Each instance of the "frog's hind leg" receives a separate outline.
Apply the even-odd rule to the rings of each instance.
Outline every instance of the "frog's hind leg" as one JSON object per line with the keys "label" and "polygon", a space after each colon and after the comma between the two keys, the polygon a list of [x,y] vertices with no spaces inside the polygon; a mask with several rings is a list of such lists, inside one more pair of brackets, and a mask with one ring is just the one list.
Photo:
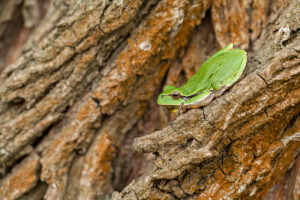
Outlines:
{"label": "frog's hind leg", "polygon": [[244,78],[246,74],[245,69],[246,64],[246,60],[242,60],[244,61],[241,61],[240,66],[244,66],[239,68],[234,72],[234,73],[232,77],[228,79],[225,83],[225,85],[230,86],[231,86],[236,83],[243,79]]}
{"label": "frog's hind leg", "polygon": [[222,86],[224,82],[225,81],[221,80],[218,78],[217,77],[218,72],[221,70],[221,64],[220,64],[217,69],[213,74],[211,80],[211,87],[213,90],[214,91],[219,90]]}
{"label": "frog's hind leg", "polygon": [[223,85],[225,86],[221,86],[218,90],[215,90],[211,91],[214,93],[214,97],[216,98],[221,96],[229,87],[230,86]]}
{"label": "frog's hind leg", "polygon": [[[220,83],[222,85],[224,86],[222,86],[217,90],[213,90],[213,91],[215,98],[220,97],[227,89],[231,88],[234,84],[228,85],[224,84],[221,80]],[[243,79],[245,75],[244,71],[243,73],[236,82],[233,83],[235,83]],[[232,80],[232,79],[236,79],[236,76],[239,74],[235,73],[235,75],[233,76],[234,77],[225,82],[228,82]]]}

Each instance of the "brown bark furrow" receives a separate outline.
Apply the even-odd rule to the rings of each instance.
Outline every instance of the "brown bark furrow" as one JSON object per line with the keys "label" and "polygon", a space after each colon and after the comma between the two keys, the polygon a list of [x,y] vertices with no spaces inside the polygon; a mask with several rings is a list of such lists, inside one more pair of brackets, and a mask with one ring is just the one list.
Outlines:
{"label": "brown bark furrow", "polygon": [[[26,113],[21,113],[18,126],[17,121],[7,122],[2,130],[13,131],[6,126],[17,127],[26,127],[28,131],[47,113],[61,113],[69,102],[74,101],[74,96],[82,91],[78,87],[85,87],[89,82],[93,81],[92,91],[81,97],[81,101],[77,101],[67,113],[62,127],[57,125],[36,149],[42,154],[41,162],[42,166],[41,179],[49,185],[45,197],[47,199],[63,199],[68,198],[72,199],[73,195],[80,197],[104,197],[110,190],[111,164],[113,158],[114,146],[120,145],[119,141],[134,125],[146,108],[146,102],[151,99],[154,92],[160,84],[170,62],[176,56],[178,49],[185,46],[187,42],[187,37],[201,20],[206,9],[210,6],[210,2],[199,2],[179,1],[166,0],[159,3],[152,12],[151,16],[145,20],[129,38],[128,43],[123,46],[107,61],[108,65],[101,71],[100,76],[94,78],[97,67],[94,58],[103,66],[105,63],[110,51],[116,48],[123,38],[138,21],[125,21],[129,25],[122,27],[120,22],[116,23],[115,14],[111,20],[107,14],[101,21],[107,26],[101,26],[104,36],[97,29],[88,36],[85,43],[78,51],[85,50],[83,56],[73,55],[68,62],[60,67],[72,65],[78,60],[78,64],[71,68],[67,80],[58,82],[49,92],[36,103],[31,104],[35,107]],[[124,17],[134,15],[126,9],[133,8],[142,13],[138,14],[141,18],[155,1],[139,4],[140,2],[126,1],[131,4],[123,10],[115,11],[111,5],[107,8],[122,15],[124,22]],[[67,36],[73,36],[77,32],[73,31],[65,32],[66,40],[60,37],[60,41],[72,45],[76,42]],[[56,56],[55,50],[50,57],[43,58],[39,57],[37,62],[55,60]],[[48,52],[53,51],[46,45],[40,48]],[[121,33],[107,33],[105,31],[113,31],[121,28]],[[8,95],[9,88],[3,87],[4,94]],[[143,9],[141,9],[133,5],[144,5]],[[95,46],[94,42],[99,43],[99,48],[89,46]],[[89,75],[93,80],[83,80]],[[11,155],[1,156],[5,159],[9,159]],[[100,130],[95,135],[95,130],[101,126]],[[98,37],[105,37],[100,43]],[[103,123],[101,115],[106,114]],[[38,136],[38,131],[31,135]],[[78,158],[78,153],[85,156]],[[78,176],[78,180],[71,178]],[[15,138],[19,137],[17,132]],[[71,179],[75,183],[70,183]],[[24,131],[20,128],[20,132]]]}
{"label": "brown bark furrow", "polygon": [[63,126],[61,130],[56,130],[57,132],[50,141],[48,139],[45,144],[41,144],[38,148],[42,153],[41,163],[42,167],[41,180],[42,180],[49,184],[46,195],[45,194],[45,199],[63,199],[65,188],[68,182],[68,174],[69,168],[73,161],[78,151],[84,154],[88,145],[93,137],[93,133],[95,129],[95,123],[100,121],[100,114],[97,103],[90,98],[89,99],[84,101],[84,102],[78,109],[74,114],[69,123]]}
{"label": "brown bark furrow", "polygon": [[[55,0],[51,0],[47,9],[47,12],[43,11],[45,14],[44,18],[40,21],[39,25],[34,29],[27,40],[25,45],[24,45],[23,49],[25,52],[32,51],[35,47],[36,49],[36,45],[40,47],[46,43],[47,43],[47,40],[43,40],[45,38],[49,38],[48,34],[52,32],[56,27],[58,22],[59,22],[64,19],[69,8],[67,7],[69,6],[66,2],[66,1]],[[43,52],[37,51],[33,54],[39,55]],[[41,44],[42,39],[43,41]]]}
{"label": "brown bark furrow", "polygon": [[[232,87],[230,91],[214,101],[202,110],[193,110],[179,117],[171,126],[147,136],[135,140],[134,145],[136,149],[142,152],[155,152],[156,169],[146,174],[125,188],[120,195],[116,194],[114,199],[157,199],[157,188],[166,195],[166,199],[178,198],[180,199],[237,198],[245,199],[249,198],[256,199],[262,198],[273,183],[290,167],[294,154],[299,146],[299,142],[291,142],[287,144],[283,141],[285,136],[296,134],[300,129],[299,117],[300,109],[300,91],[298,87],[300,83],[300,68],[299,35],[296,34],[286,47],[276,39],[276,32],[270,32],[270,35],[263,39],[266,46],[262,46],[259,53],[252,58],[261,62],[260,67],[249,66],[248,74],[244,79]],[[296,10],[300,8],[296,0],[291,2],[278,19],[280,23],[275,26],[282,26],[287,23],[294,30],[299,30],[299,23],[292,20],[298,17]],[[294,17],[286,18],[286,13],[294,13]]]}
{"label": "brown bark furrow", "polygon": [[231,42],[240,47],[246,49],[258,38],[268,22],[269,15],[272,15],[271,18],[274,18],[273,14],[279,12],[273,8],[277,5],[283,6],[284,1],[280,0],[273,1],[265,0],[260,1],[256,0],[236,1],[238,0],[218,0],[213,2],[212,9],[212,15],[214,27],[215,32],[218,43],[223,47]]}
{"label": "brown bark furrow", "polygon": [[[125,136],[126,132],[132,128],[145,109],[147,100],[151,98],[154,91],[157,89],[168,66],[165,62],[161,63],[161,57],[168,59],[172,59],[176,55],[176,51],[186,43],[177,43],[181,38],[182,31],[187,31],[186,35],[191,32],[195,24],[189,21],[191,16],[198,12],[204,12],[208,5],[198,4],[191,13],[188,12],[191,5],[186,2],[178,3],[170,1],[161,1],[151,15],[152,17],[146,19],[132,36],[130,36],[128,45],[120,53],[116,60],[110,63],[108,67],[109,71],[103,70],[103,77],[99,79],[93,87],[94,91],[90,94],[98,101],[102,113],[112,115],[103,121],[100,130],[95,137],[91,146],[88,150],[85,158],[76,160],[72,169],[72,177],[80,177],[79,184],[68,187],[64,197],[70,198],[76,192],[76,196],[84,196],[88,194],[92,198],[97,196],[104,197],[109,191],[111,172],[111,163],[113,156],[114,148],[104,148],[100,144],[106,143],[120,148],[119,143],[120,139]],[[173,19],[167,18],[162,19],[162,16],[171,16],[174,14],[167,7],[182,9],[184,18],[182,22],[182,28],[180,31],[173,28],[178,21]],[[172,49],[169,49],[166,45],[172,40]],[[124,94],[129,94],[130,99],[124,99]],[[96,190],[92,183],[102,189]],[[119,108],[118,115],[113,113]],[[147,69],[145,73],[141,73],[143,69]],[[149,66],[157,66],[153,69]],[[99,162],[91,162],[91,160],[97,161]],[[177,34],[172,35],[173,31]],[[161,15],[155,15],[156,12]],[[202,15],[196,15],[201,18]],[[166,50],[162,52],[161,48]],[[84,162],[80,165],[78,162]],[[135,76],[139,76],[138,80]],[[163,15],[162,12],[167,13]]]}
{"label": "brown bark furrow", "polygon": [[[113,166],[112,165],[112,160],[115,155],[116,147],[121,148],[118,143],[126,131],[134,125],[140,116],[141,115],[137,115],[137,110],[145,109],[138,105],[131,105],[121,110],[123,111],[119,113],[122,117],[114,115],[104,120],[103,124],[97,134],[93,140],[92,145],[88,149],[83,159],[75,162],[72,167],[72,170],[77,167],[80,169],[70,175],[70,179],[73,176],[80,177],[80,180],[75,180],[78,184],[69,187],[65,194],[65,198],[70,198],[77,190],[76,195],[79,198],[84,198],[88,196],[91,200],[97,197],[103,197],[107,194],[111,193],[111,179]],[[131,119],[129,123],[126,119]],[[80,162],[81,164],[77,163]]]}
{"label": "brown bark furrow", "polygon": [[[209,6],[207,2],[198,4],[200,5],[192,7],[184,1],[173,6],[175,10],[168,11],[163,9],[169,9],[165,3],[166,2],[161,2],[162,5],[155,11],[159,15],[146,20],[143,24],[144,28],[143,30],[139,30],[133,35],[136,37],[129,37],[128,46],[119,56],[116,62],[111,64],[109,67],[109,71],[104,70],[103,73],[104,77],[100,80],[106,85],[96,86],[94,97],[100,101],[101,109],[103,113],[109,114],[118,108],[120,104],[127,105],[130,99],[137,100],[142,100],[149,99],[151,93],[148,93],[149,90],[154,91],[154,89],[151,84],[149,85],[144,83],[144,74],[149,77],[156,70],[151,67],[160,64],[164,65],[161,60],[171,60],[175,55],[177,53],[178,47],[184,46],[187,42],[186,34],[190,33],[193,27],[200,22],[201,17],[195,14],[196,12],[203,13]],[[149,82],[156,81],[157,83],[161,80],[154,80],[152,76]],[[138,81],[136,86],[132,88],[134,81]],[[198,17],[192,21],[191,17]],[[134,95],[129,95],[135,91]],[[190,13],[185,10],[189,9]],[[170,3],[170,7],[174,4]]]}
{"label": "brown bark furrow", "polygon": [[[90,61],[89,58],[93,60],[95,55],[96,51],[92,49],[92,51],[88,51],[92,55],[86,55],[83,59],[79,61],[73,72],[67,80],[61,81],[40,101],[31,109],[20,114],[14,119],[2,125],[1,128],[2,138],[6,138],[2,140],[1,148],[8,153],[1,156],[1,163],[6,162],[9,158],[20,150],[26,145],[32,143],[34,139],[41,135],[50,125],[58,121],[62,112],[63,112],[73,98],[86,88],[83,88],[93,79],[87,77],[88,70],[88,66]],[[86,77],[84,82],[79,81]],[[78,86],[81,87],[79,90]],[[36,87],[40,87],[40,85]]]}
{"label": "brown bark furrow", "polygon": [[[139,173],[134,166],[136,162],[124,149],[137,133],[157,130],[153,124],[141,125],[146,118],[143,114],[158,88],[173,60],[179,60],[170,71],[166,82],[178,83],[184,74],[189,78],[198,67],[183,66],[183,72],[179,66],[193,58],[185,55],[186,60],[181,60],[183,54],[198,54],[188,50],[184,51],[191,34],[201,22],[207,9],[213,4],[212,12],[213,24],[209,24],[210,16],[202,28],[207,28],[200,37],[207,48],[203,48],[194,62],[201,61],[215,49],[216,45],[207,45],[217,40],[221,47],[231,42],[242,47],[252,47],[253,41],[260,36],[261,40],[254,44],[256,52],[250,55],[245,77],[222,96],[203,109],[194,109],[183,115],[165,129],[135,140],[134,146],[139,152],[153,153],[155,165],[148,168],[146,174],[135,180],[120,193],[114,193],[112,199],[219,199],[223,198],[242,199],[261,199],[267,191],[291,165],[299,149],[298,134],[300,130],[300,52],[299,21],[299,4],[297,0],[256,1],[218,1],[130,0],[95,1],[81,0],[53,0],[48,14],[33,34],[25,48],[27,52],[16,62],[4,71],[0,84],[0,174],[0,199],[108,199],[114,187],[120,189]],[[284,7],[279,15],[274,18],[272,5]],[[25,11],[26,23],[34,22],[36,17]],[[125,159],[130,163],[128,169],[121,169]],[[216,36],[209,36],[214,25]],[[156,111],[150,115],[155,121]]]}
{"label": "brown bark furrow", "polygon": [[[29,82],[35,81],[41,77],[41,75],[46,75],[47,72],[51,74],[52,71],[56,70],[73,57],[75,52],[73,50],[81,40],[84,36],[81,34],[78,36],[74,36],[75,32],[78,33],[83,33],[87,34],[90,29],[99,26],[100,22],[98,20],[94,20],[100,18],[102,12],[104,12],[104,6],[102,2],[101,6],[94,8],[94,12],[90,13],[86,18],[81,19],[81,17],[79,14],[70,18],[75,21],[70,27],[66,26],[60,26],[49,33],[48,37],[45,37],[41,44],[38,48],[33,50],[26,59],[32,61],[25,66],[22,66],[21,71],[16,71],[19,69],[19,65],[11,68],[11,70],[9,66],[4,72],[3,76],[6,76],[6,79],[1,87],[2,101],[5,102],[11,102],[13,99],[3,99],[16,89],[23,87]],[[91,27],[87,26],[91,23]],[[88,24],[84,26],[85,22]]]}
{"label": "brown bark furrow", "polygon": [[[259,105],[266,109],[267,116],[260,108],[244,110],[253,112],[252,116],[247,114],[254,123],[244,123],[250,119],[242,120],[244,114],[237,112],[232,115],[239,114],[241,117],[237,122],[227,123],[226,128],[221,132],[216,131],[211,137],[208,130],[207,135],[203,134],[203,140],[195,140],[186,144],[182,144],[182,139],[183,135],[191,136],[188,130],[181,132],[176,130],[175,133],[180,135],[174,140],[174,133],[171,138],[168,130],[158,132],[151,136],[154,138],[152,145],[150,136],[135,141],[135,145],[141,144],[149,151],[149,146],[159,147],[150,151],[159,152],[159,157],[155,159],[158,167],[155,172],[150,174],[151,178],[168,182],[163,184],[162,191],[175,193],[177,198],[183,198],[201,191],[198,199],[205,199],[212,197],[217,199],[226,196],[233,198],[239,198],[244,195],[249,195],[254,198],[261,198],[273,182],[274,183],[279,178],[290,165],[290,161],[299,144],[289,144],[287,148],[280,141],[284,135],[291,135],[297,133],[300,129],[298,121],[296,121],[293,127],[293,131],[283,133],[283,131],[295,115],[299,115],[300,110],[299,101],[299,90],[297,87],[300,78],[298,73],[297,83],[293,81],[286,82],[284,88],[280,85],[282,80],[278,80],[277,85],[282,90],[276,90],[276,87],[269,85],[270,88],[280,92],[277,97],[279,99],[271,99],[277,103],[273,104]],[[149,187],[149,183],[146,185],[138,185],[128,188],[129,192],[132,188],[137,194],[139,189]],[[194,163],[200,163],[199,170],[196,177],[188,172],[195,169]],[[189,178],[176,177],[173,184],[171,180],[166,181],[165,178],[169,179],[178,175],[187,173]],[[285,95],[283,90],[291,84],[295,85],[295,90],[289,90],[289,94]],[[195,117],[201,116],[201,112],[189,112]],[[169,184],[182,188],[177,191],[184,191],[176,194],[174,187]],[[227,155],[223,155],[224,147],[230,147]],[[218,149],[220,155],[214,150],[210,149],[211,145]],[[194,128],[190,129],[201,134],[201,131]],[[140,179],[150,179],[149,174]],[[264,99],[269,96],[264,95],[257,99]],[[213,178],[207,178],[208,173],[212,174]],[[276,166],[277,162],[281,163],[283,162],[282,166]],[[122,193],[125,195],[122,199],[126,199],[126,190]],[[214,124],[216,127],[220,126],[221,122]],[[205,165],[211,172],[205,171]],[[261,191],[256,191],[258,188],[265,188]],[[279,171],[274,174],[274,167]],[[202,164],[204,160],[208,160],[206,164]],[[224,116],[215,113],[214,116]],[[202,180],[204,184],[197,184]],[[203,141],[210,140],[209,144]],[[226,124],[226,118],[222,122]],[[158,138],[154,137],[160,133]],[[264,181],[270,179],[269,183]],[[176,126],[176,121],[172,128]],[[155,141],[160,141],[159,145]],[[279,161],[274,163],[274,159]],[[281,137],[277,136],[280,132]],[[190,182],[187,186],[186,181]],[[212,157],[214,152],[216,156]],[[153,198],[148,196],[147,199]],[[215,117],[212,122],[217,119]],[[147,143],[151,143],[148,147]],[[182,150],[185,146],[186,150]],[[221,166],[220,170],[217,169]]]}
{"label": "brown bark furrow", "polygon": [[[44,16],[45,10],[48,4],[48,0],[39,1],[35,0],[4,0],[0,2],[0,72],[8,65],[14,62],[17,58],[21,56],[23,47],[24,44],[35,28],[39,23]],[[0,82],[1,84],[1,77]]]}
{"label": "brown bark furrow", "polygon": [[18,198],[18,200],[38,200],[43,199],[43,197],[47,188],[47,184],[46,184],[42,182],[38,182],[36,186],[32,189],[28,191],[25,194]]}
{"label": "brown bark furrow", "polygon": [[174,62],[171,66],[166,77],[165,85],[170,85],[179,86],[183,84],[187,80],[191,78],[199,69],[202,63],[217,50],[219,46],[216,42],[216,38],[214,34],[213,26],[211,20],[211,15],[207,14],[200,26],[196,28],[194,33],[191,37],[186,51],[182,52],[178,55],[179,59]]}
{"label": "brown bark furrow", "polygon": [[[34,49],[22,58],[16,64],[6,70],[4,74],[6,78],[0,89],[1,93],[2,124],[0,129],[2,141],[1,148],[5,154],[1,153],[0,159],[3,164],[6,161],[26,145],[32,142],[34,138],[38,137],[47,127],[56,122],[59,118],[39,129],[33,128],[40,125],[42,120],[48,115],[53,117],[65,110],[97,75],[99,68],[108,57],[113,50],[124,40],[123,35],[127,34],[131,28],[135,26],[155,1],[151,1],[143,4],[140,0],[121,12],[120,11],[124,5],[114,3],[108,7],[112,6],[121,14],[126,16],[116,25],[105,17],[101,18],[102,13],[105,11],[106,5],[102,5],[104,1],[99,1],[93,10],[72,15],[71,19],[66,20],[61,23],[58,29],[54,29],[49,35],[43,39],[45,42],[41,41],[41,45]],[[118,28],[125,27],[121,33],[115,33],[107,32],[105,39],[103,33],[99,35],[100,26],[110,27],[112,32]],[[20,144],[18,137],[24,138]],[[139,4],[145,7],[138,8]],[[100,20],[104,21],[100,25]],[[83,39],[83,44],[79,42]],[[14,106],[14,103],[19,105]]]}
{"label": "brown bark furrow", "polygon": [[[1,88],[2,100],[4,102],[11,102],[13,98],[6,99],[7,96],[16,89],[24,86],[29,82],[33,82],[41,76],[56,70],[71,58],[75,52],[69,50],[66,55],[57,54],[65,49],[71,49],[67,47],[75,48],[82,40],[89,37],[89,32],[92,32],[100,26],[112,26],[110,21],[104,20],[103,24],[100,24],[100,17],[104,11],[103,0],[102,3],[99,7],[94,8],[91,12],[86,13],[82,11],[74,16],[70,17],[71,23],[67,20],[61,22],[58,29],[54,29],[49,35],[51,36],[45,38],[46,43],[40,42],[43,44],[30,55],[27,59],[38,61],[38,63],[35,62],[25,68],[24,71],[20,71],[13,74],[13,79],[8,77]],[[130,11],[134,13],[122,19],[122,23],[118,22],[116,27],[109,32],[107,34],[129,22],[137,13],[135,12],[139,11],[136,7],[132,6]],[[10,69],[8,68],[4,74],[4,76],[12,76],[12,70],[17,71],[16,69],[19,69],[19,65]],[[95,41],[89,45],[91,46],[85,46],[85,49],[97,45],[97,41]],[[53,62],[42,63],[50,59]],[[69,22],[68,27],[65,23]],[[78,49],[82,51],[82,47]],[[120,10],[114,7],[117,11]],[[102,36],[98,34],[97,37]],[[84,14],[86,16],[80,16]],[[56,55],[62,55],[59,57]],[[128,15],[125,11],[124,13]]]}
{"label": "brown bark furrow", "polygon": [[[254,71],[233,87],[231,91],[234,95],[228,93],[212,103],[204,109],[205,116],[197,114],[197,118],[189,118],[188,122],[193,132],[186,131],[186,119],[179,118],[177,123],[166,129],[136,140],[136,149],[142,152],[152,152],[161,150],[165,151],[169,146],[184,143],[189,139],[194,137],[198,142],[202,143],[201,131],[195,131],[195,129],[206,131],[207,133],[212,123],[214,129],[211,131],[222,130],[222,132],[228,129],[232,131],[235,127],[239,127],[251,118],[266,112],[268,116],[262,121],[255,121],[248,127],[258,127],[266,124],[269,120],[273,120],[275,114],[277,115],[279,111],[284,111],[292,106],[296,106],[299,102],[298,84],[300,56],[294,49],[300,43],[295,41],[294,45],[278,52],[279,56],[272,60],[269,65],[262,70],[258,70]],[[203,118],[211,123],[203,124],[196,119]],[[293,57],[293,59],[287,60],[293,54],[298,57]],[[266,85],[265,81],[269,81],[273,80]],[[285,66],[284,71],[281,65]],[[242,135],[237,135],[236,138],[238,138]],[[286,62],[281,62],[286,59]],[[261,74],[258,77],[257,73]],[[202,129],[203,125],[206,127]]]}
{"label": "brown bark furrow", "polygon": [[6,171],[6,166],[10,166],[14,164],[16,160],[17,161],[22,159],[34,151],[34,148],[30,145],[26,146],[26,147],[22,149],[23,150],[14,155],[14,157],[6,162],[3,166],[1,173],[1,174],[5,174],[6,173],[5,169]]}
{"label": "brown bark furrow", "polygon": [[[23,72],[23,71],[17,74],[14,74],[14,79],[5,86],[13,90],[7,94],[2,96],[2,102],[9,102],[22,103],[23,101],[28,102],[26,106],[27,109],[30,109],[35,103],[38,99],[37,98],[41,96],[42,92],[45,92],[46,88],[53,84],[53,81],[48,82],[49,77],[53,79],[56,78],[61,78],[54,81],[58,82],[62,77],[63,79],[63,75],[61,72],[60,67],[66,63],[74,54],[74,49],[67,47],[62,50],[58,56],[54,60],[49,62],[45,64],[39,64],[34,66],[34,68],[27,68],[29,73]],[[54,77],[58,73],[53,73],[56,71],[60,71],[61,77]],[[26,83],[21,80],[26,80]],[[35,78],[40,77],[38,80]],[[40,83],[39,85],[36,83]]]}
{"label": "brown bark furrow", "polygon": [[0,199],[5,200],[17,199],[18,198],[23,194],[28,191],[36,185],[39,179],[39,176],[38,171],[40,170],[39,157],[36,153],[32,153],[17,166],[12,172],[12,173],[0,181]]}
{"label": "brown bark furrow", "polygon": [[[295,145],[285,152],[284,146],[278,141],[278,133],[282,133],[280,138],[283,138],[284,130],[295,115],[298,115],[300,111],[299,100],[300,102],[299,77],[299,51],[296,58],[287,61],[285,52],[292,51],[295,53],[294,47],[298,46],[299,40],[294,45],[282,50],[279,57],[271,61],[269,65],[260,72],[262,73],[267,71],[269,76],[275,74],[276,79],[269,77],[274,81],[267,86],[259,76],[255,75],[256,71],[249,75],[239,83],[232,88],[233,95],[228,93],[223,96],[226,101],[220,101],[211,104],[205,108],[205,113],[209,113],[205,119],[210,121],[213,125],[216,131],[212,130],[213,134],[200,126],[192,126],[191,131],[185,127],[191,127],[179,123],[185,119],[178,119],[172,127],[135,140],[135,145],[138,150],[146,152],[157,152],[159,156],[156,159],[157,170],[150,176],[155,179],[166,179],[174,178],[190,168],[194,169],[193,165],[212,158],[210,162],[216,162],[215,160],[223,160],[224,169],[236,162],[236,171],[230,172],[221,176],[225,179],[235,180],[237,191],[232,190],[228,191],[220,188],[220,183],[211,184],[207,182],[211,189],[217,187],[220,193],[210,193],[208,187],[199,197],[204,199],[209,197],[220,198],[228,195],[233,198],[228,192],[235,194],[240,194],[247,188],[248,194],[254,195],[263,195],[266,190],[257,193],[246,186],[255,183],[255,177],[264,172],[261,168],[269,162],[271,166],[272,162],[278,155],[283,154],[292,155],[298,145]],[[243,171],[239,171],[241,166],[246,165],[241,168],[247,171],[253,162],[259,163],[260,168],[254,168],[249,173],[253,173],[250,180],[248,172],[245,176],[248,182],[245,186],[242,179],[238,179]],[[278,177],[282,173],[282,169],[286,169],[290,166],[287,164],[279,170],[278,174],[271,172],[271,168],[266,169],[266,174],[270,173],[270,178]],[[188,120],[190,122],[195,118],[201,119],[203,113],[196,111],[191,111]],[[229,156],[225,158],[222,152],[229,145],[232,150],[236,145],[236,150],[228,152]],[[288,62],[291,68],[284,68],[286,76],[278,76],[277,72],[282,70],[281,65],[287,66]],[[193,137],[194,132],[200,134],[200,137],[196,137],[194,141],[185,143],[184,142]],[[277,93],[269,96],[264,94],[266,90]],[[272,145],[274,146],[272,150],[265,152]],[[203,175],[198,181],[205,179],[206,175]],[[176,126],[181,127],[186,130],[178,130]],[[260,80],[262,87],[257,87]],[[248,142],[254,146],[247,147]],[[201,130],[205,130],[207,134],[203,134]],[[180,198],[187,197],[181,195],[176,198]],[[241,192],[238,191],[239,187],[243,188]],[[297,128],[292,134],[300,130]],[[179,179],[180,184],[184,179]],[[215,169],[210,165],[209,169]],[[170,135],[170,131],[175,132]],[[286,60],[283,64],[282,60]],[[244,138],[244,142],[240,138]],[[289,90],[285,91],[287,87]],[[245,155],[241,154],[242,151]]]}
{"label": "brown bark furrow", "polygon": [[291,199],[299,199],[300,197],[300,157],[298,154],[298,157],[293,168],[291,173],[293,176],[290,182],[288,190],[288,193],[284,195]]}
{"label": "brown bark furrow", "polygon": [[265,196],[264,200],[283,199],[290,199],[294,200],[295,199],[299,199],[300,192],[299,188],[300,184],[299,182],[300,178],[299,175],[300,165],[299,167],[300,161],[300,157],[298,154],[298,157],[294,159],[296,160],[295,163],[291,169],[286,173],[281,178],[280,182],[276,183],[268,192],[269,193]]}

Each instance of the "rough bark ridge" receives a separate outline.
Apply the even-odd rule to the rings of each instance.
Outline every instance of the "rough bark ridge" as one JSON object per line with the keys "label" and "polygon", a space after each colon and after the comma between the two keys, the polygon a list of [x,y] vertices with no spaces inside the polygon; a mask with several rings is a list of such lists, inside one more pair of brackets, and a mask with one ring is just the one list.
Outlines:
{"label": "rough bark ridge", "polygon": [[[213,1],[140,0],[136,1],[126,0],[93,1],[85,0],[53,0],[46,15],[37,28],[33,31],[24,48],[25,52],[18,60],[3,71],[0,89],[0,199],[95,199],[110,198],[117,180],[123,181],[115,177],[120,166],[113,166],[115,156],[122,151],[122,143],[130,132],[137,129],[149,102],[160,87],[168,71],[167,83],[175,82],[181,71],[179,62],[172,62],[181,56],[187,78],[194,73],[198,65],[191,67],[188,60],[199,60],[191,57],[193,50],[185,49],[197,25],[208,27],[209,33],[199,29],[208,40],[200,39],[209,50],[202,59],[216,49],[215,40],[222,46],[230,41],[241,47],[254,47],[254,55],[250,58],[246,77],[224,95],[203,109],[193,110],[178,118],[173,124],[162,130],[136,140],[135,148],[142,152],[154,152],[156,164],[142,176],[134,181],[120,193],[114,192],[113,199],[200,199],[228,197],[233,198],[262,198],[273,183],[277,181],[291,165],[300,143],[295,143],[296,137],[289,137],[300,131],[299,112],[299,59],[299,0],[273,1],[269,8],[269,1],[245,1],[238,7],[228,7],[228,1],[219,0]],[[206,11],[211,8],[212,25],[207,21],[201,24]],[[282,6],[282,12],[271,10]],[[212,27],[217,35],[211,37]],[[239,5],[235,0],[230,0],[231,4]],[[234,10],[241,8],[234,18]],[[236,30],[244,24],[242,31]],[[261,41],[254,43],[259,36]],[[226,21],[221,21],[224,14]]]}
{"label": "rough bark ridge", "polygon": [[300,74],[300,31],[299,16],[300,6],[298,1],[290,1],[286,6],[274,25],[271,25],[262,37],[255,45],[256,53],[249,60],[247,76],[232,88],[229,92],[214,101],[206,107],[200,110],[192,110],[181,116],[167,128],[144,137],[136,139],[134,145],[136,150],[145,153],[155,153],[155,167],[150,171],[126,187],[120,194],[115,193],[114,199],[219,199],[223,198],[236,199],[259,199],[263,198],[272,185],[279,180],[286,171],[293,163],[299,151],[299,142],[294,142],[299,139],[300,123],[299,113],[300,109],[300,92],[299,88]]}
{"label": "rough bark ridge", "polygon": [[[17,62],[5,69],[2,75],[4,79],[0,89],[1,102],[0,153],[1,173],[6,176],[0,181],[1,199],[16,199],[30,190],[32,194],[45,192],[44,199],[84,199],[103,198],[111,192],[111,163],[120,140],[127,131],[132,128],[144,111],[149,100],[160,84],[171,60],[175,57],[178,49],[187,43],[187,36],[201,20],[203,14],[210,4],[209,2],[169,1],[151,1],[53,1],[47,15],[52,23],[42,23],[44,35],[40,35],[40,41],[21,57]],[[7,170],[14,164],[18,164],[9,175]],[[30,177],[20,176],[25,173]]]}
{"label": "rough bark ridge", "polygon": [[26,42],[43,17],[46,12],[48,6],[49,0],[2,0],[0,3],[0,73],[4,68],[4,67],[12,63],[21,55],[24,43]]}

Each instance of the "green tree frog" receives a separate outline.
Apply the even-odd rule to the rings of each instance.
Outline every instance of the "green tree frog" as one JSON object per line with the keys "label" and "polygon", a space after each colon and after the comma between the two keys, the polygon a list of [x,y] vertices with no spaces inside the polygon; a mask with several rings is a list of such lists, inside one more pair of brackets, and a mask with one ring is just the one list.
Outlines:
{"label": "green tree frog", "polygon": [[189,79],[186,84],[182,86],[177,88],[173,86],[167,85],[164,90],[159,96],[157,101],[159,105],[167,106],[172,111],[177,111],[184,112],[189,109],[197,108],[202,107],[207,105],[215,98],[223,94],[223,92],[234,84],[241,76],[245,68],[247,60],[247,55],[245,51],[240,49],[233,49],[233,45],[229,44],[224,48],[218,51],[202,64],[198,72]]}

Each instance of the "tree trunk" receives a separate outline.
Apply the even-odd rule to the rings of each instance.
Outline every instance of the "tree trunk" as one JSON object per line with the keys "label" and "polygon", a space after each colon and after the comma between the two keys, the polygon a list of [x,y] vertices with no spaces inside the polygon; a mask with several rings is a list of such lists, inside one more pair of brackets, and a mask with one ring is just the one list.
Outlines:
{"label": "tree trunk", "polygon": [[[0,87],[0,199],[46,199],[50,200],[75,199],[262,199],[299,199],[300,195],[300,141],[300,4],[299,0],[254,1],[218,0],[175,1],[171,0],[97,0],[93,1],[64,0],[41,1],[33,0],[5,0],[0,3],[0,72],[3,68]],[[156,104],[157,96],[165,84],[181,85],[197,71],[202,62],[217,50],[231,42],[237,47],[246,49],[249,55],[244,77],[223,95],[204,108],[191,110],[177,118]],[[144,157],[133,149],[148,155]]]}

